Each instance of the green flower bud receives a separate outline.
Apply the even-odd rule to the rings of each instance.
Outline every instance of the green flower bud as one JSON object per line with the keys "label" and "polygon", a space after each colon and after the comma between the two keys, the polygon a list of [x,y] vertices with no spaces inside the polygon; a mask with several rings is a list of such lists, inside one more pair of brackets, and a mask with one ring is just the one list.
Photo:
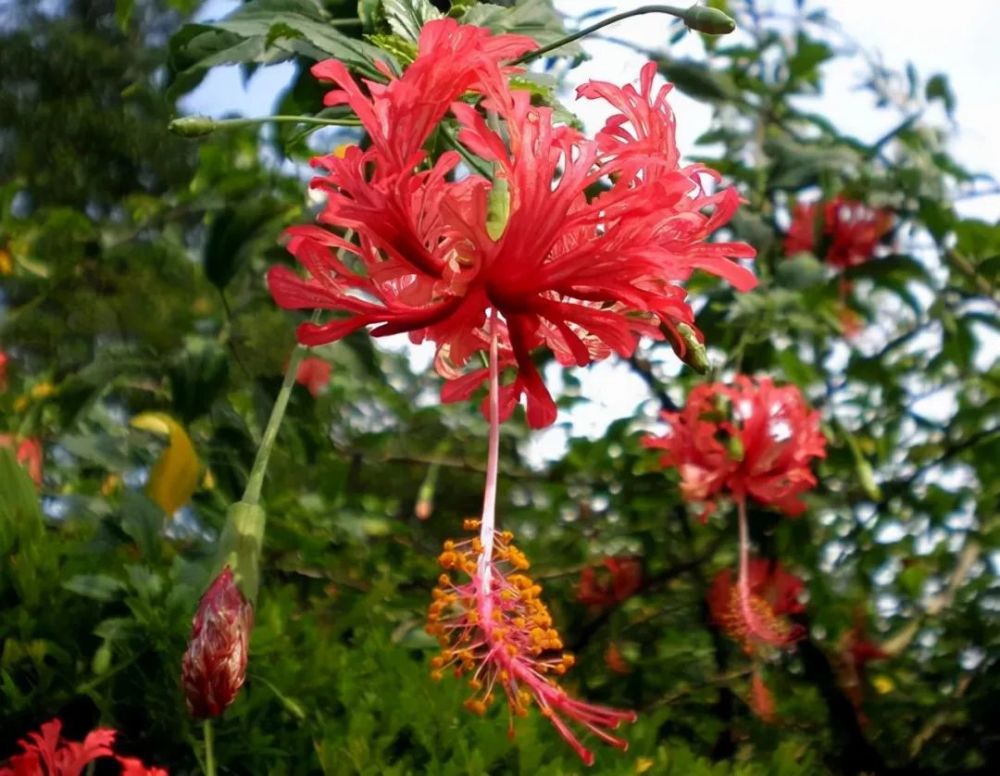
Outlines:
{"label": "green flower bud", "polygon": [[186,116],[172,120],[168,126],[169,131],[180,136],[188,138],[195,138],[204,136],[212,133],[216,127],[216,122],[209,117],[203,116]]}
{"label": "green flower bud", "polygon": [[686,348],[684,353],[681,357],[684,362],[700,374],[705,374],[710,367],[705,346],[699,339],[694,329],[685,323],[678,323],[677,328],[678,333]]}
{"label": "green flower bud", "polygon": [[721,10],[707,6],[694,5],[687,9],[682,18],[686,26],[692,30],[713,35],[721,35],[733,32],[736,28],[735,21]]}
{"label": "green flower bud", "polygon": [[236,581],[246,598],[252,602],[256,599],[259,582],[259,561],[265,527],[266,517],[264,510],[258,505],[240,501],[231,505],[227,511],[226,520],[218,545],[219,556],[217,562],[220,568],[230,568]]}

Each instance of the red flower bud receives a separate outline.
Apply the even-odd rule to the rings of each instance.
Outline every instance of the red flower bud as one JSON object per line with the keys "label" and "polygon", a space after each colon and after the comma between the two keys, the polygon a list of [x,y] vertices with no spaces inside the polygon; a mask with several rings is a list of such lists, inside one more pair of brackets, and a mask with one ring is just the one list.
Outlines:
{"label": "red flower bud", "polygon": [[193,621],[192,634],[182,662],[182,682],[189,712],[196,718],[217,717],[234,701],[245,679],[249,637],[253,624],[253,609],[236,584],[231,569],[227,566],[218,576],[203,596]]}

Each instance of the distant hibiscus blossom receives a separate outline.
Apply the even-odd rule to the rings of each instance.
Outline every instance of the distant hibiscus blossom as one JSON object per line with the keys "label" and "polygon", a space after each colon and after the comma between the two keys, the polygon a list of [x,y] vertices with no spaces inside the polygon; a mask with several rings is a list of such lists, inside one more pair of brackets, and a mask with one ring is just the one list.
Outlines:
{"label": "distant hibiscus blossom", "polygon": [[751,594],[751,605],[749,611],[752,622],[747,622],[731,569],[723,569],[716,576],[708,594],[709,609],[713,622],[750,655],[761,646],[788,646],[803,634],[801,627],[787,622],[785,615],[802,613],[804,607],[800,599],[805,586],[800,578],[784,570],[777,561],[753,557],[749,563],[749,586]]}
{"label": "distant hibiscus blossom", "polygon": [[748,705],[762,721],[770,723],[775,720],[775,700],[762,675],[761,662],[762,653],[769,647],[787,648],[804,635],[803,627],[788,621],[787,616],[800,613],[804,608],[800,599],[805,586],[800,578],[784,570],[777,561],[753,557],[749,562],[749,606],[745,601],[730,569],[723,569],[716,575],[707,597],[711,617],[714,624],[740,645],[753,662]]}
{"label": "distant hibiscus blossom", "polygon": [[747,498],[791,516],[799,515],[805,507],[799,496],[817,483],[809,467],[813,459],[825,457],[826,441],[820,429],[819,413],[810,409],[795,386],[776,387],[769,378],[753,379],[740,375],[734,385],[708,384],[695,387],[681,412],[662,414],[669,427],[664,437],[648,436],[643,440],[647,447],[663,450],[661,462],[680,471],[682,495],[687,499],[704,503],[703,519],[714,513],[718,496],[727,494],[737,503],[739,538],[739,574],[736,589],[737,614],[748,635],[766,642],[781,642],[779,632],[760,605],[760,595],[755,592],[747,513]]}
{"label": "distant hibiscus blossom", "polygon": [[0,351],[0,393],[6,391],[7,387],[7,373],[9,358],[5,352]]}
{"label": "distant hibiscus blossom", "polygon": [[18,438],[9,434],[0,434],[0,447],[6,447],[14,451],[16,461],[21,464],[37,487],[41,486],[43,479],[44,451],[40,440],[36,438]]}
{"label": "distant hibiscus blossom", "polygon": [[872,258],[877,244],[892,226],[892,214],[889,210],[871,208],[862,203],[838,196],[827,203],[796,204],[792,214],[792,221],[785,242],[785,251],[789,255],[805,251],[819,255],[832,266],[843,269],[861,264]]}
{"label": "distant hibiscus blossom", "polygon": [[628,556],[617,556],[603,559],[602,564],[607,573],[601,574],[593,566],[582,569],[577,590],[577,601],[589,606],[608,607],[626,600],[638,591],[642,583],[642,564],[639,558]]}
{"label": "distant hibiscus blossom", "polygon": [[14,756],[4,765],[0,765],[0,776],[80,776],[88,765],[101,758],[114,758],[120,764],[122,776],[168,776],[167,770],[159,768],[148,768],[135,758],[126,758],[115,754],[112,748],[117,731],[106,728],[97,729],[89,733],[83,742],[67,741],[60,736],[62,724],[60,720],[54,719],[42,725],[38,732],[33,732],[19,742],[22,753]]}
{"label": "distant hibiscus blossom", "polygon": [[869,663],[889,659],[892,655],[884,649],[882,645],[872,641],[868,633],[866,619],[862,611],[855,614],[855,624],[843,633],[837,643],[837,655],[834,663],[841,688],[853,705],[859,721],[863,725],[868,722],[863,710],[864,692],[867,684],[866,677],[866,669]]}
{"label": "distant hibiscus blossom", "polygon": [[[324,324],[302,324],[298,339],[309,346],[332,341],[367,325],[375,337],[408,331],[413,341],[433,340],[437,347],[436,369],[455,384],[443,390],[445,400],[465,399],[487,378],[487,370],[462,371],[472,355],[489,349],[488,311],[497,309],[500,364],[514,375],[501,389],[501,417],[508,417],[522,395],[527,397],[528,423],[539,428],[555,422],[556,408],[535,365],[532,352],[547,347],[563,365],[585,365],[613,353],[630,356],[640,335],[661,338],[666,330],[679,350],[685,348],[676,325],[694,323],[681,283],[697,268],[716,274],[745,292],[756,284],[753,274],[733,259],[753,257],[755,251],[744,243],[709,243],[708,237],[731,219],[740,199],[732,188],[708,193],[702,182],[719,176],[698,164],[680,168],[666,86],[654,91],[655,63],[644,66],[639,89],[594,82],[579,88],[580,97],[605,100],[617,111],[593,140],[569,126],[555,124],[552,109],[532,105],[529,92],[510,90],[502,60],[535,46],[528,38],[497,36],[444,19],[424,26],[417,59],[403,75],[385,86],[368,82],[366,96],[339,62],[320,63],[313,73],[338,84],[326,104],[348,104],[373,138],[372,146],[314,160],[327,173],[312,183],[328,195],[317,226],[292,227],[288,247],[311,276],[304,280],[286,267],[271,268],[268,281],[274,299],[285,308],[323,308],[348,314]],[[449,111],[461,127],[456,142],[494,168],[494,181],[476,174],[452,180],[460,155],[448,151],[430,169],[414,169],[423,160],[422,143]],[[505,133],[488,124],[479,107],[504,121]],[[481,97],[480,105],[454,100],[462,93]],[[349,229],[357,236],[352,242],[339,235]]]}
{"label": "distant hibiscus blossom", "polygon": [[313,398],[317,398],[327,386],[333,367],[326,361],[317,357],[308,357],[302,359],[297,369],[296,381],[307,389]]}
{"label": "distant hibiscus blossom", "polygon": [[790,516],[796,516],[805,509],[798,495],[817,484],[809,467],[812,459],[825,457],[826,441],[820,429],[820,415],[807,406],[798,388],[792,386],[778,387],[768,378],[753,379],[740,375],[732,386],[721,384],[702,384],[692,391],[684,408],[679,412],[662,414],[670,428],[663,437],[647,436],[643,441],[647,447],[663,450],[661,461],[664,466],[675,467],[680,472],[682,493],[688,500],[706,502],[704,517],[713,513],[717,495],[728,493],[737,502],[749,497],[764,505],[773,507]]}

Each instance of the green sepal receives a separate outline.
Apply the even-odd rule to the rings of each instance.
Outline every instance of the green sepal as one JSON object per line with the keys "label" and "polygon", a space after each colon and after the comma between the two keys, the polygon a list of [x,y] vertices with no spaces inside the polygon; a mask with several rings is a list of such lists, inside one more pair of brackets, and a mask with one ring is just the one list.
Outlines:
{"label": "green sepal", "polygon": [[499,177],[494,179],[493,184],[488,196],[487,221],[486,225],[487,233],[493,241],[498,241],[505,231],[510,215],[510,198],[509,185],[505,179]]}
{"label": "green sepal", "polygon": [[219,541],[217,571],[221,572],[227,566],[231,569],[237,584],[248,601],[255,603],[259,586],[259,563],[266,521],[266,513],[260,505],[240,501],[231,505],[227,511],[225,526]]}
{"label": "green sepal", "polygon": [[701,375],[708,372],[710,364],[705,346],[698,337],[694,329],[686,323],[678,323],[677,331],[686,348],[681,360]]}

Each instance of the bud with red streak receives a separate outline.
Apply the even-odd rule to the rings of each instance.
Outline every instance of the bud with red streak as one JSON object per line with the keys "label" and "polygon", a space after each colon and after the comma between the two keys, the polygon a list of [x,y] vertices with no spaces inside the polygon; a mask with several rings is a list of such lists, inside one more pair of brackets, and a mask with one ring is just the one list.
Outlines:
{"label": "bud with red streak", "polygon": [[253,609],[237,585],[231,570],[227,565],[202,597],[193,621],[192,634],[182,662],[182,682],[189,712],[196,718],[206,718],[218,716],[234,701],[244,682],[248,657],[249,636],[253,625]]}

